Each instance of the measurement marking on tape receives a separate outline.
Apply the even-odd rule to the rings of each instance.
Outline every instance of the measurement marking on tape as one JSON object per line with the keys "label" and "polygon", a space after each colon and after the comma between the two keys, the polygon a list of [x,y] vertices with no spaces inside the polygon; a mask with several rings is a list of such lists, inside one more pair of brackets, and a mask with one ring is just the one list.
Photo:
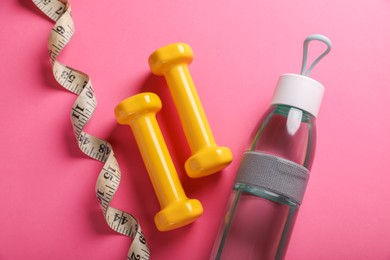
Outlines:
{"label": "measurement marking on tape", "polygon": [[76,69],[60,63],[57,59],[63,48],[68,44],[74,33],[74,24],[72,19],[70,3],[66,0],[32,0],[38,8],[54,21],[55,23],[50,32],[48,48],[50,61],[54,77],[60,85],[78,96],[71,110],[70,116],[73,129],[80,150],[90,157],[104,163],[96,182],[95,188],[96,196],[106,221],[110,228],[126,236],[133,238],[132,242],[127,255],[127,259],[149,259],[150,252],[140,226],[136,218],[130,214],[118,209],[111,207],[110,203],[116,192],[120,182],[121,172],[110,143],[84,132],[83,129],[91,118],[97,106],[97,101],[92,87],[92,83],[88,75]]}

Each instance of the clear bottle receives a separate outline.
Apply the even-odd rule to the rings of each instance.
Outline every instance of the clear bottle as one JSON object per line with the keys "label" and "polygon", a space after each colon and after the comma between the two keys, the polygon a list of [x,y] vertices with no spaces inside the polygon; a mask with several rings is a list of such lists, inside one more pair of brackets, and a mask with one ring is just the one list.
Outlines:
{"label": "clear bottle", "polygon": [[[306,187],[314,157],[316,140],[316,118],[323,95],[324,89],[320,83],[307,76],[316,63],[330,51],[331,42],[327,38],[321,35],[311,35],[306,39],[304,47],[304,58],[301,75],[295,74],[284,74],[279,79],[270,107],[261,120],[255,133],[251,146],[243,155],[237,174],[225,217],[217,237],[210,259],[219,259],[223,260],[234,259],[248,259],[265,260],[284,259],[294,224]],[[328,44],[328,48],[305,73],[307,49],[308,42],[313,39],[320,40]]]}

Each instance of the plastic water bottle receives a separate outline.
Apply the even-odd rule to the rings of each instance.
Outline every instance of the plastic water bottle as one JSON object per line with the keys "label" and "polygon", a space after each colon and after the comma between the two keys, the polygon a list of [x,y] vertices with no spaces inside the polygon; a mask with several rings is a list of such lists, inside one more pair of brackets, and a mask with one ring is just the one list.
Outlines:
{"label": "plastic water bottle", "polygon": [[[271,102],[271,106],[261,119],[249,150],[244,152],[236,177],[226,213],[215,243],[212,254],[210,259],[238,259],[243,260],[248,259],[265,260],[284,259],[295,220],[304,195],[314,157],[316,142],[316,119],[320,106],[324,90],[321,84],[308,76],[313,67],[330,51],[331,43],[329,39],[322,35],[309,35],[304,42],[304,53],[301,74],[283,74],[279,79]],[[327,49],[312,64],[306,71],[306,66],[308,43],[312,40],[318,40],[327,44]]]}

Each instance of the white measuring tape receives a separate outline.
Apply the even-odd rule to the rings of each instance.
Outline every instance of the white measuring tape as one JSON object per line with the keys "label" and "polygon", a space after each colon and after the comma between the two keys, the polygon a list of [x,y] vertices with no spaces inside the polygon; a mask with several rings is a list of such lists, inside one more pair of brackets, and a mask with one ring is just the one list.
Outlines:
{"label": "white measuring tape", "polygon": [[71,67],[65,65],[57,61],[57,58],[63,48],[68,44],[74,33],[74,25],[71,13],[71,7],[67,0],[32,0],[37,7],[55,22],[50,34],[48,44],[48,48],[54,76],[58,83],[65,88],[78,96],[72,108],[71,115],[71,120],[73,128],[79,147],[85,154],[94,159],[103,162],[104,166],[99,175],[95,187],[96,195],[107,223],[112,229],[120,233],[134,239],[128,252],[127,259],[149,259],[149,250],[139,224],[135,217],[130,214],[110,206],[110,203],[120,183],[121,172],[110,143],[106,141],[93,136],[83,131],[83,129],[91,117],[97,105],[97,101],[93,90],[91,81],[88,75]]}

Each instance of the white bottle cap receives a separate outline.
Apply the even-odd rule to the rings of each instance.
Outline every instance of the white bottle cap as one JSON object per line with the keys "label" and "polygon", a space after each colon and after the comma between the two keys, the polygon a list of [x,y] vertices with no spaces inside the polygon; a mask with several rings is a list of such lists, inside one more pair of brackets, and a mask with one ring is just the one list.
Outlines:
{"label": "white bottle cap", "polygon": [[303,110],[310,113],[315,117],[317,117],[321,103],[324,92],[324,88],[322,84],[315,80],[306,76],[297,74],[282,74],[279,78],[271,103],[272,104],[280,104],[292,106]]}

